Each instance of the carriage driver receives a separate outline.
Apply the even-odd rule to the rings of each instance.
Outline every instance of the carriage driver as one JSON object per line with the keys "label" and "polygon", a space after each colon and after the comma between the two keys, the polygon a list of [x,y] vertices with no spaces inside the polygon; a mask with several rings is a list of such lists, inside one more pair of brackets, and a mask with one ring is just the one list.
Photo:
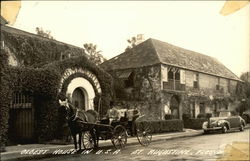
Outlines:
{"label": "carriage driver", "polygon": [[112,100],[110,103],[110,108],[107,112],[107,117],[108,117],[110,121],[110,125],[113,121],[118,121],[119,117],[119,113],[117,108],[114,106],[114,102]]}

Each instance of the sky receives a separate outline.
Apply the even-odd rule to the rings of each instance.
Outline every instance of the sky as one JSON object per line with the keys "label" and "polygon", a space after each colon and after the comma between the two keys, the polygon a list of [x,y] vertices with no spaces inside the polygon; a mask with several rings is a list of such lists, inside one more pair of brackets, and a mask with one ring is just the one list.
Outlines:
{"label": "sky", "polygon": [[223,6],[225,1],[133,1],[54,1],[22,1],[21,8],[19,14],[13,27],[34,33],[36,27],[41,27],[45,30],[51,31],[52,36],[57,40],[77,46],[82,47],[84,43],[93,43],[97,45],[97,49],[102,51],[102,55],[109,59],[122,53],[128,45],[127,39],[138,34],[144,34],[145,39],[152,38],[157,39],[187,49],[211,56],[215,58],[221,62],[234,73],[239,76],[244,72],[249,71],[250,33],[250,4],[238,11],[227,16],[220,15],[220,11]]}

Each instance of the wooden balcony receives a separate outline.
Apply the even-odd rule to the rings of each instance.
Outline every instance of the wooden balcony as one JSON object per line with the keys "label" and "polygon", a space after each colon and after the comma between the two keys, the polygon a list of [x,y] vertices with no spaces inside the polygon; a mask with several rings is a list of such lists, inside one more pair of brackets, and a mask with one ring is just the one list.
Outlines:
{"label": "wooden balcony", "polygon": [[168,82],[163,82],[163,89],[166,90],[170,90],[181,91],[185,91],[186,88],[184,87],[186,87],[185,84],[181,84],[180,81],[181,80],[177,80],[169,79]]}

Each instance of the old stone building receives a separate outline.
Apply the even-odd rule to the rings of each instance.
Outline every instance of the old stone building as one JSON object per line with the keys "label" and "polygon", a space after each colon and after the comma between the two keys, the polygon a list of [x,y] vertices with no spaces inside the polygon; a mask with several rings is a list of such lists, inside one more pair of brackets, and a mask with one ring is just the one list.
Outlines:
{"label": "old stone building", "polygon": [[182,114],[188,114],[195,119],[199,113],[212,113],[216,115],[219,110],[229,109],[234,105],[235,97],[235,93],[237,89],[237,85],[241,80],[221,63],[214,58],[195,52],[191,51],[154,39],[148,39],[135,47],[103,63],[102,67],[110,73],[115,78],[116,98],[118,103],[127,108],[139,108],[142,113],[146,114],[158,119],[164,119],[165,115],[170,114],[175,118],[182,119]]}

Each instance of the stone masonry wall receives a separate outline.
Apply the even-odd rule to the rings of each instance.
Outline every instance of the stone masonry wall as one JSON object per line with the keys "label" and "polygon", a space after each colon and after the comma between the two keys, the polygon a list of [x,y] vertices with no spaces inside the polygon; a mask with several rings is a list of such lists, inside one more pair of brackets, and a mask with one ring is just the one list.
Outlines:
{"label": "stone masonry wall", "polygon": [[131,69],[120,71],[118,71],[114,74],[119,75],[125,72],[130,71],[134,72],[134,85],[132,88],[128,88],[124,90],[126,96],[129,96],[129,98],[118,98],[117,97],[116,102],[121,105],[122,108],[133,109],[131,108],[136,108],[140,110],[141,114],[144,114],[150,117],[152,117],[156,119],[160,119],[161,117],[161,97],[160,90],[161,92],[160,70],[160,66],[152,66],[148,67],[145,67],[137,69]]}

